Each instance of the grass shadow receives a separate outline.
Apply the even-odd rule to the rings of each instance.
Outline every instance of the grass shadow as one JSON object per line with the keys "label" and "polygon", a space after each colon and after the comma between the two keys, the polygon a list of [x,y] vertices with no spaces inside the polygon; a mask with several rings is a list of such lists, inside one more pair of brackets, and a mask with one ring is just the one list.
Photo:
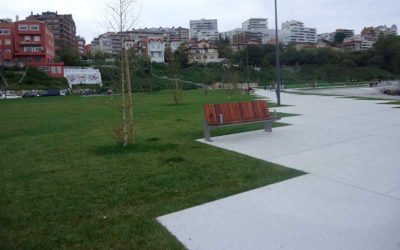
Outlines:
{"label": "grass shadow", "polygon": [[111,155],[122,155],[131,154],[142,153],[155,152],[153,153],[161,152],[165,152],[171,150],[175,150],[178,146],[177,144],[171,143],[160,144],[158,143],[149,144],[145,143],[137,143],[139,144],[132,145],[126,146],[128,147],[124,147],[121,145],[116,144],[110,145],[103,145],[94,147],[93,152],[95,154],[100,156]]}

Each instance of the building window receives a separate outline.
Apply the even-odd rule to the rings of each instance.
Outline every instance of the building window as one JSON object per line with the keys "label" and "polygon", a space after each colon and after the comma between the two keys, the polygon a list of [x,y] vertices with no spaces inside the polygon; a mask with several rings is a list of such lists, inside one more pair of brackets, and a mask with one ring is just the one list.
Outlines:
{"label": "building window", "polygon": [[57,74],[62,74],[62,70],[61,66],[57,66]]}
{"label": "building window", "polygon": [[24,52],[33,52],[33,48],[31,47],[24,47]]}
{"label": "building window", "polygon": [[[0,38],[0,45],[2,45],[2,40]],[[1,53],[1,49],[0,51]]]}
{"label": "building window", "polygon": [[40,36],[34,36],[34,40],[35,42],[39,42],[40,40]]}
{"label": "building window", "polygon": [[30,41],[31,39],[31,37],[29,35],[27,36],[28,35],[24,36],[24,41]]}
{"label": "building window", "polygon": [[39,25],[30,25],[30,30],[34,31],[38,31],[39,29]]}
{"label": "building window", "polygon": [[43,59],[39,56],[35,56],[34,58],[35,62],[41,62],[42,60]]}
{"label": "building window", "polygon": [[51,70],[50,69],[49,66],[43,66],[41,67],[42,71],[43,71],[47,72]]}
{"label": "building window", "polygon": [[9,39],[5,39],[4,41],[4,45],[11,45],[11,40]]}
{"label": "building window", "polygon": [[58,67],[54,66],[51,66],[51,72],[52,74],[56,74],[57,73],[57,69],[56,68]]}
{"label": "building window", "polygon": [[10,29],[0,29],[0,35],[9,35],[10,33]]}
{"label": "building window", "polygon": [[28,30],[28,25],[20,25],[18,26],[20,31],[23,31]]}

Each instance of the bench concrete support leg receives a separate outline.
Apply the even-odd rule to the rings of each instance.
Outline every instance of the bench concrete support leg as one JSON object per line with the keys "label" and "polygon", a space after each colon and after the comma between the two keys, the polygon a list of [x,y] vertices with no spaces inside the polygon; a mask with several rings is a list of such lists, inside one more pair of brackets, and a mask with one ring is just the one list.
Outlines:
{"label": "bench concrete support leg", "polygon": [[270,121],[265,121],[264,124],[264,131],[267,132],[272,132],[272,122]]}
{"label": "bench concrete support leg", "polygon": [[204,137],[206,141],[211,142],[212,142],[211,138],[211,134],[210,133],[211,128],[205,121],[203,127],[204,133]]}

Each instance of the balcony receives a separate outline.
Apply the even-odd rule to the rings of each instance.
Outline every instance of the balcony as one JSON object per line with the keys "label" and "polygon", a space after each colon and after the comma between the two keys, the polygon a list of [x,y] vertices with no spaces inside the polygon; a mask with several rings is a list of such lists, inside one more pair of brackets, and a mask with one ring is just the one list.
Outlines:
{"label": "balcony", "polygon": [[24,41],[20,42],[20,46],[29,46],[36,45],[40,45],[42,44],[41,41],[25,40],[27,41]]}
{"label": "balcony", "polygon": [[17,28],[16,33],[18,35],[39,35],[41,34],[41,30],[18,30]]}
{"label": "balcony", "polygon": [[44,56],[46,55],[46,51],[43,49],[39,51],[29,51],[19,50],[15,50],[15,55],[18,56],[33,56],[31,55],[38,56]]}

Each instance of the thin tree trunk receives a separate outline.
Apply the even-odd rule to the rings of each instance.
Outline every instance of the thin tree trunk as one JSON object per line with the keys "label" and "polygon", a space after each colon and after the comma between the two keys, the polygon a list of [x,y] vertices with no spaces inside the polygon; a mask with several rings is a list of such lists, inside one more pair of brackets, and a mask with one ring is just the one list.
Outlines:
{"label": "thin tree trunk", "polygon": [[126,111],[126,107],[125,88],[125,81],[124,62],[124,56],[122,52],[121,54],[121,61],[120,59],[121,67],[121,103],[122,115],[122,119],[123,139],[123,145],[125,148],[128,144],[128,133],[127,128]]}
{"label": "thin tree trunk", "polygon": [[123,52],[125,64],[125,67],[127,82],[128,108],[127,110],[128,114],[128,128],[129,142],[133,144],[135,143],[135,132],[133,114],[133,105],[132,90],[131,79],[130,70],[127,52],[125,48],[123,48]]}
{"label": "thin tree trunk", "polygon": [[6,88],[8,87],[8,83],[4,76],[0,73],[0,77],[2,80]]}

